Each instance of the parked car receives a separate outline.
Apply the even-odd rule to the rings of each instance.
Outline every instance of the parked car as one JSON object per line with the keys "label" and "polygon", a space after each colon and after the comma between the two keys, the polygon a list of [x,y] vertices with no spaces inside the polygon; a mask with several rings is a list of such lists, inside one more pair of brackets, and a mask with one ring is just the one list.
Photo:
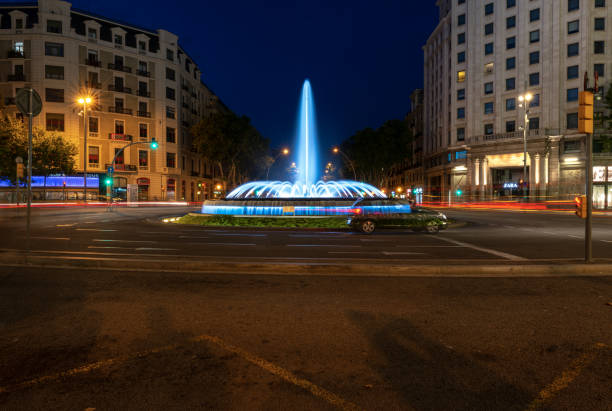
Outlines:
{"label": "parked car", "polygon": [[354,230],[369,234],[373,232],[377,228],[409,228],[415,231],[423,231],[431,233],[436,233],[441,229],[447,228],[447,217],[442,213],[435,210],[414,205],[411,201],[399,199],[359,199],[352,205],[351,214],[347,220],[347,224]]}

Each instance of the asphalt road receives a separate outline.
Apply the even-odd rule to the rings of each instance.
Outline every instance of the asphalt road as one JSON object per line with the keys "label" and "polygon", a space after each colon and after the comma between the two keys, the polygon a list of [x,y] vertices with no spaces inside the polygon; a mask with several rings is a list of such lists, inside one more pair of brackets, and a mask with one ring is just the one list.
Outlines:
{"label": "asphalt road", "polygon": [[[389,410],[612,410],[612,276],[486,278],[303,276],[194,273],[180,273],[176,272],[0,267],[0,410],[87,409],[186,410],[190,409],[271,410],[356,409]],[[184,209],[122,209],[111,215],[99,209],[40,210],[33,217],[33,249],[80,258],[97,258],[95,253],[117,257],[251,259],[298,261],[316,259],[379,262],[383,271],[385,261],[476,264],[480,262],[518,264],[552,259],[558,263],[581,258],[581,221],[566,215],[466,212],[451,212],[452,216],[470,224],[435,235],[387,231],[368,236],[346,232],[215,230],[158,223],[157,216],[178,214]],[[23,220],[0,212],[2,251],[24,248]],[[595,256],[604,259],[610,256],[612,235],[610,220],[601,218],[595,222]]]}

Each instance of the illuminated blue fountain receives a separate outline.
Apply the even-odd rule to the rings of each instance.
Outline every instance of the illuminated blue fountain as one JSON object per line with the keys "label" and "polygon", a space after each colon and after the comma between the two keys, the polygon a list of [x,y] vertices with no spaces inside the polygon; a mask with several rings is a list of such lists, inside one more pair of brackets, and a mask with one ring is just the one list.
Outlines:
{"label": "illuminated blue fountain", "polygon": [[318,172],[321,168],[318,159],[315,107],[310,81],[306,79],[303,83],[298,117],[297,144],[297,162],[298,176],[295,182],[281,181],[255,181],[244,184],[231,191],[222,202],[205,201],[201,212],[208,214],[257,215],[331,215],[346,214],[355,200],[359,198],[386,198],[385,194],[377,188],[367,183],[346,180],[334,181],[320,181]]}

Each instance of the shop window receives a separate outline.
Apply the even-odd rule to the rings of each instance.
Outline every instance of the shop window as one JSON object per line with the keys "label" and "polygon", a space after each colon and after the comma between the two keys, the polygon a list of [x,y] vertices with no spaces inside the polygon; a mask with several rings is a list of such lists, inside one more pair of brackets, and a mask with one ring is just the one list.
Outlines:
{"label": "shop window", "polygon": [[100,156],[99,151],[100,153],[100,148],[97,146],[89,146],[88,149],[88,162],[90,166],[98,166],[99,164]]}

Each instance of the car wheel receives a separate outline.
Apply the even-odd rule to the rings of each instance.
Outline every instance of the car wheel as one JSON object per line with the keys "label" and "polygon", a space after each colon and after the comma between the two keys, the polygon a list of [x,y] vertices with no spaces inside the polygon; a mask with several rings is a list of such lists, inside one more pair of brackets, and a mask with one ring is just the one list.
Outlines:
{"label": "car wheel", "polygon": [[431,223],[427,225],[426,228],[427,233],[438,233],[439,231],[439,227],[438,225],[434,223]]}
{"label": "car wheel", "polygon": [[360,228],[363,233],[370,234],[373,232],[374,232],[376,226],[373,220],[367,220],[363,222],[362,221]]}

